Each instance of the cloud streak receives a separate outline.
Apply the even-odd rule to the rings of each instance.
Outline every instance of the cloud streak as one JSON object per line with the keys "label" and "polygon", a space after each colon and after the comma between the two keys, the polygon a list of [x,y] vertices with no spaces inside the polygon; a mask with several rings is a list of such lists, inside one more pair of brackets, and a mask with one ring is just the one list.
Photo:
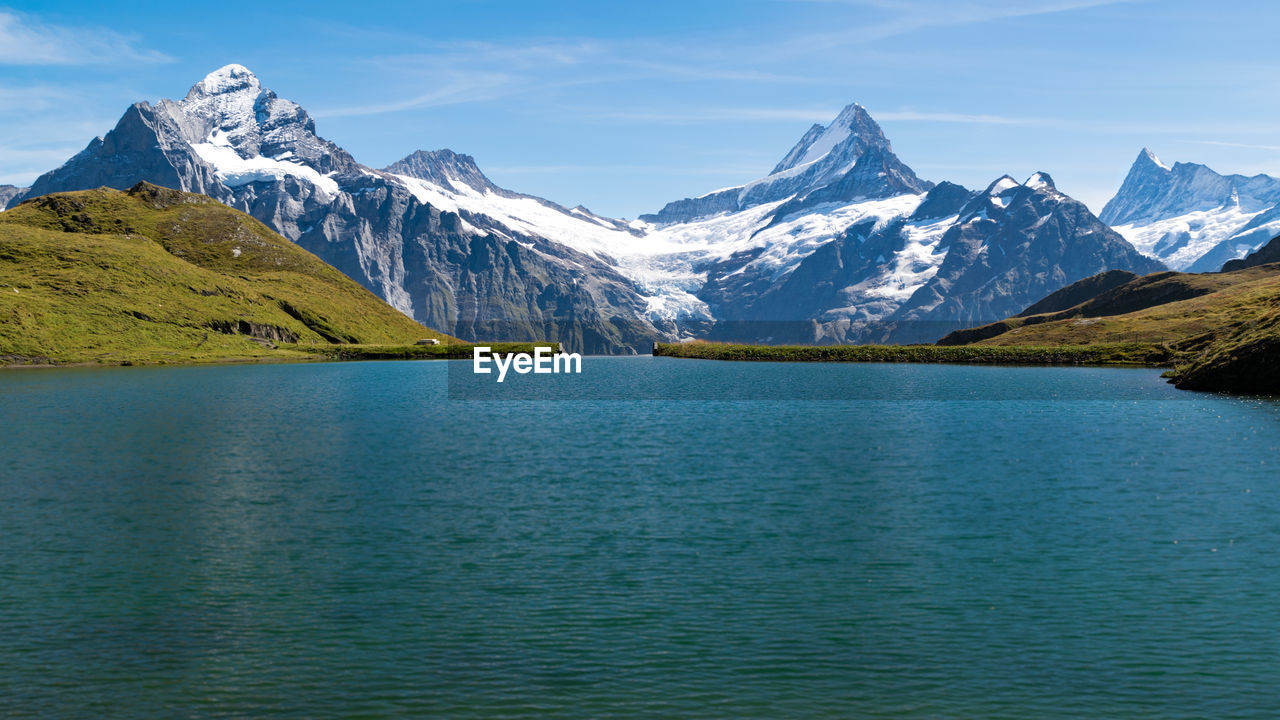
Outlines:
{"label": "cloud streak", "polygon": [[1269,145],[1219,141],[1195,140],[1189,140],[1185,142],[1192,144],[1222,147],[1249,149],[1280,152],[1280,145]]}
{"label": "cloud streak", "polygon": [[1003,0],[985,0],[962,2],[946,0],[787,0],[792,1],[847,5],[876,10],[885,13],[883,18],[862,25],[854,30],[835,33],[817,33],[803,37],[803,43],[811,48],[820,45],[833,47],[896,37],[929,28],[979,24],[1000,20],[1060,13],[1132,2],[1136,0],[1062,0],[1034,3],[1010,3]]}
{"label": "cloud streak", "polygon": [[43,23],[30,16],[7,10],[0,10],[0,65],[78,65],[170,62],[174,59],[160,52],[135,47],[133,39],[104,28],[75,28]]}

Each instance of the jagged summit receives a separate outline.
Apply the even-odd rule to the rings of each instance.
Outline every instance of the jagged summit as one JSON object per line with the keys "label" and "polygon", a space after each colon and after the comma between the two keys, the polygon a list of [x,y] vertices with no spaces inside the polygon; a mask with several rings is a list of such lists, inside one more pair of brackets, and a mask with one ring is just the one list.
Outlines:
{"label": "jagged summit", "polygon": [[[727,212],[734,212],[767,203],[790,199],[790,204],[805,202],[810,195],[841,184],[841,189],[829,192],[842,199],[852,197],[886,197],[896,194],[926,192],[933,184],[920,179],[894,155],[891,145],[879,126],[861,105],[854,103],[845,107],[829,126],[813,125],[790,150],[769,175],[749,183],[670,203],[656,214],[641,216],[643,220],[663,224],[682,222]],[[845,178],[850,172],[859,175],[856,179]]]}
{"label": "jagged summit", "polygon": [[419,150],[384,168],[385,172],[412,177],[429,181],[456,191],[459,182],[472,188],[496,190],[496,187],[479,168],[473,157],[444,148],[432,151]]}
{"label": "jagged summit", "polygon": [[853,161],[870,147],[882,146],[889,149],[889,143],[882,130],[861,105],[854,103],[845,107],[828,128],[818,124],[814,124],[769,174],[774,175],[820,160],[829,154]]}
{"label": "jagged summit", "polygon": [[1172,168],[1164,163],[1148,148],[1144,147],[1140,152],[1138,157],[1135,161],[1135,166],[1149,164],[1164,170],[1171,170]]}

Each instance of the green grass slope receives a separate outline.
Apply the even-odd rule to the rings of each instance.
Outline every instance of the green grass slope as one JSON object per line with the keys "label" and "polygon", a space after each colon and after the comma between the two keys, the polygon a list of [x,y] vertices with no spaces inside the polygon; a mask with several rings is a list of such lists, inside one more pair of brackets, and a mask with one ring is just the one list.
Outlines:
{"label": "green grass slope", "polygon": [[1267,264],[1229,272],[1196,274],[1165,272],[1141,277],[1101,293],[1067,310],[1015,318],[951,334],[939,341],[939,345],[975,347],[1068,346],[1127,343],[1165,351],[1174,367],[1169,376],[1179,388],[1252,393],[1280,394],[1280,264]]}
{"label": "green grass slope", "polygon": [[143,363],[315,357],[339,345],[407,346],[424,337],[451,344],[459,341],[415,323],[349,278],[250,217],[203,196],[142,184],[126,192],[105,189],[49,195],[29,201],[0,214],[0,365],[32,363]]}

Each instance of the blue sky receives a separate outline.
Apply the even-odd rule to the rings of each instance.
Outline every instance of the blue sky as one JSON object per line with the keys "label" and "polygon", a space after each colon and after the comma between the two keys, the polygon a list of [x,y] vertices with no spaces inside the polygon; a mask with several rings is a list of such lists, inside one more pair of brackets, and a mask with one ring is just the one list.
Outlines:
{"label": "blue sky", "polygon": [[377,168],[417,150],[446,147],[470,154],[499,185],[622,218],[656,210],[668,201],[764,176],[812,122],[827,123],[846,104],[859,101],[879,121],[901,158],[923,177],[981,187],[1005,172],[1021,180],[1036,170],[1048,171],[1062,189],[1100,210],[1144,145],[1167,161],[1201,161],[1221,172],[1280,174],[1280,54],[1275,51],[1280,8],[1268,2],[1226,3],[1084,0],[869,0],[603,3],[454,0],[449,2],[309,3],[21,3],[0,8],[0,183],[26,184],[111,128],[132,101],[180,97],[207,72],[230,62],[246,65],[281,96],[298,102],[315,116],[318,132]]}

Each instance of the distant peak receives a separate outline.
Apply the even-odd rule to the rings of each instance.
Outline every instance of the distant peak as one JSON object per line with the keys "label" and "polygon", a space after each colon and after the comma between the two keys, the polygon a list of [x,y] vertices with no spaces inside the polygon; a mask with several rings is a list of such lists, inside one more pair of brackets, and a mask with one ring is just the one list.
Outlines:
{"label": "distant peak", "polygon": [[1056,187],[1050,175],[1044,172],[1034,172],[1023,185],[1029,188],[1036,189],[1043,189],[1056,190]]}
{"label": "distant peak", "polygon": [[418,165],[436,167],[458,167],[477,168],[475,161],[471,156],[457,153],[447,148],[429,151],[420,149],[412,153],[391,166]]}
{"label": "distant peak", "polygon": [[861,116],[869,116],[865,108],[856,102],[845,106],[832,124],[837,125],[848,123]]}
{"label": "distant peak", "polygon": [[770,174],[775,174],[814,162],[834,153],[849,167],[866,148],[874,146],[888,146],[889,144],[882,131],[863,106],[857,103],[851,103],[843,108],[829,126],[813,124]]}
{"label": "distant peak", "polygon": [[1150,149],[1144,147],[1139,154],[1135,164],[1151,164],[1163,170],[1170,170],[1171,168],[1160,160]]}
{"label": "distant peak", "polygon": [[385,172],[412,177],[433,182],[448,187],[455,187],[453,183],[460,182],[476,189],[495,188],[479,168],[474,159],[468,155],[456,153],[447,148],[432,151],[418,150],[402,159],[384,168]]}
{"label": "distant peak", "polygon": [[219,95],[246,89],[260,90],[260,84],[258,78],[247,68],[238,64],[228,64],[210,73],[190,90],[187,97]]}
{"label": "distant peak", "polygon": [[1002,176],[989,185],[985,192],[988,195],[998,195],[1010,189],[1023,185],[1007,174]]}

